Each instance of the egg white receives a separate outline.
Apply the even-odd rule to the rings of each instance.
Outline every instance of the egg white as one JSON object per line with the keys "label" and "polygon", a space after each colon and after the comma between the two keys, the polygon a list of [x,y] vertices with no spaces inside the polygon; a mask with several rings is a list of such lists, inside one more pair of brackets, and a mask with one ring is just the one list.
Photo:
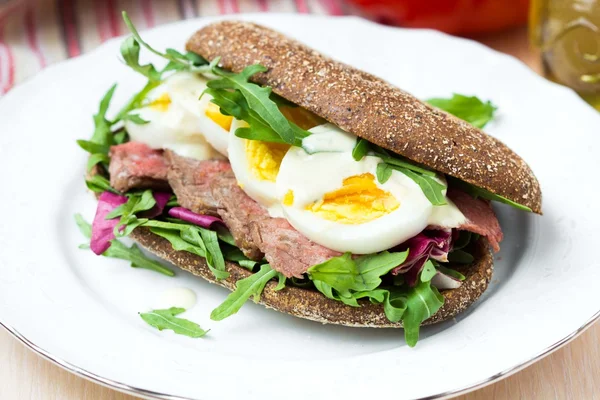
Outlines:
{"label": "egg white", "polygon": [[267,209],[272,217],[282,217],[281,207],[277,195],[276,186],[275,182],[261,179],[255,175],[251,169],[246,150],[246,139],[237,137],[234,132],[237,128],[248,126],[244,121],[234,120],[231,126],[231,131],[229,137],[228,153],[232,169],[240,186],[249,196]]}
{"label": "egg white", "polygon": [[178,72],[167,79],[166,85],[173,101],[182,108],[197,118],[197,122],[198,130],[213,147],[223,155],[227,157],[227,152],[229,131],[225,129],[209,117],[207,116],[206,112],[212,98],[209,94],[201,95],[207,87],[207,79],[195,74],[187,72]]}
{"label": "egg white", "polygon": [[400,204],[398,208],[376,219],[360,224],[346,224],[325,219],[305,208],[310,204],[322,199],[324,194],[340,188],[344,179],[353,176],[369,173],[376,175],[376,169],[380,159],[369,155],[359,162],[355,161],[350,152],[334,153],[320,153],[309,155],[302,150],[294,148],[289,151],[283,160],[277,180],[278,195],[283,198],[290,189],[294,194],[294,203],[290,206],[282,205],[283,213],[292,226],[313,241],[331,249],[342,252],[348,251],[357,254],[365,254],[383,251],[401,243],[419,233],[427,226],[432,206],[416,183],[396,170],[385,184],[376,183],[379,188],[392,194]]}
{"label": "egg white", "polygon": [[[155,89],[148,95],[146,101],[149,105],[133,111],[132,114],[137,114],[149,123],[137,124],[129,120],[125,121],[124,125],[132,140],[144,143],[154,149],[170,149],[183,156],[201,160],[223,158],[222,154],[216,151],[206,139],[203,127],[203,120],[211,120],[202,112],[203,118],[189,111],[192,102],[199,104],[198,98],[206,86],[204,80],[191,73],[181,72],[169,77],[166,82]],[[161,106],[152,105],[153,102],[167,96],[171,103]],[[218,127],[227,134],[219,125],[213,122]]]}
{"label": "egg white", "polygon": [[[351,153],[358,138],[330,124],[326,124],[312,129],[312,135],[303,140],[303,148],[294,147],[289,150],[282,161],[276,183],[277,195],[282,201],[282,210],[285,217],[293,227],[316,243],[337,251],[358,254],[367,254],[386,250],[402,243],[421,232],[429,225],[436,225],[446,227],[456,227],[465,222],[465,218],[455,205],[449,200],[447,205],[434,207],[426,197],[417,183],[399,171],[393,171],[391,177],[383,184],[374,179],[375,186],[392,195],[399,203],[399,207],[375,219],[363,223],[351,224],[326,219],[308,209],[308,206],[322,199],[325,194],[338,190],[343,186],[344,179],[370,173],[376,178],[377,165],[383,160],[373,155],[368,155],[359,161],[354,160]],[[287,206],[283,200],[290,190],[293,194],[293,203]],[[438,178],[439,183],[445,183],[444,179]]]}

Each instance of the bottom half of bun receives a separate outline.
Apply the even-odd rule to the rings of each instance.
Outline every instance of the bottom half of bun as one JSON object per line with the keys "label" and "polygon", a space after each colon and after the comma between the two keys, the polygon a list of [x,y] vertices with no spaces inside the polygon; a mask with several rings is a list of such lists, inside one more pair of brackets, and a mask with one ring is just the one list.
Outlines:
{"label": "bottom half of bun", "polygon": [[[397,328],[403,326],[399,323],[392,323],[386,317],[382,306],[364,300],[361,307],[352,307],[338,301],[330,299],[314,289],[289,286],[275,292],[276,282],[271,280],[265,287],[259,302],[269,308],[298,317],[324,323],[356,327],[372,327],[376,328],[393,327]],[[422,324],[426,325],[436,323],[452,318],[475,302],[487,288],[492,276],[493,268],[493,258],[486,238],[480,238],[470,245],[470,251],[475,261],[469,265],[456,267],[466,278],[460,288],[440,291],[446,300],[439,311]],[[174,250],[167,240],[152,233],[146,228],[138,228],[129,236],[144,248],[159,257],[172,263],[180,268],[233,291],[236,286],[236,282],[249,276],[251,272],[235,263],[226,262],[226,269],[230,275],[227,279],[217,280],[209,269],[204,258],[187,252]]]}

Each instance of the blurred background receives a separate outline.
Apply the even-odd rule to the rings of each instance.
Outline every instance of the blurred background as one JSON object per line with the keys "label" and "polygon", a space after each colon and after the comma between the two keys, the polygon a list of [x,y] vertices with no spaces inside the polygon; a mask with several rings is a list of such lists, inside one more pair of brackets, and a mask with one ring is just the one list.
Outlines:
{"label": "blurred background", "polygon": [[52,63],[87,52],[109,39],[127,33],[120,16],[120,10],[127,10],[137,27],[146,28],[178,20],[202,16],[256,12],[276,12],[338,15],[358,15],[383,24],[414,28],[428,28],[475,39],[518,57],[550,79],[574,88],[582,97],[595,106],[600,107],[600,50],[598,24],[600,17],[600,0],[267,0],[0,0],[0,95],[27,77]]}

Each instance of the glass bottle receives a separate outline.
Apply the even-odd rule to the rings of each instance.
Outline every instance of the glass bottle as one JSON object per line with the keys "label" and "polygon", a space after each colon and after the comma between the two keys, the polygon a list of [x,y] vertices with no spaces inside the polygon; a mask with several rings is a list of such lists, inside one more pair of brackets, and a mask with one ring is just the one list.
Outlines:
{"label": "glass bottle", "polygon": [[530,12],[530,36],[532,43],[541,50],[544,71],[548,78],[572,88],[594,107],[600,110],[600,0],[532,0]]}

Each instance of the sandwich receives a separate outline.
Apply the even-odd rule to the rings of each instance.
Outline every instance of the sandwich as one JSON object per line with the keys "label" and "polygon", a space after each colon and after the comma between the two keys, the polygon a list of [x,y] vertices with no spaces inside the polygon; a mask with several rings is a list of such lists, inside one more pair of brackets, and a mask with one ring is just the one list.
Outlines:
{"label": "sandwich", "polygon": [[[215,322],[236,313],[249,298],[272,309],[317,322],[355,327],[404,328],[405,341],[412,347],[418,342],[420,326],[448,320],[472,305],[488,287],[493,271],[493,252],[499,251],[503,235],[491,202],[501,202],[522,211],[541,214],[541,189],[528,164],[500,141],[480,130],[493,116],[496,106],[473,97],[459,95],[424,102],[375,76],[329,58],[280,33],[249,22],[221,21],[202,28],[188,40],[185,53],[172,49],[161,52],[144,41],[124,13],[124,19],[132,33],[120,46],[123,63],[145,77],[146,83],[111,119],[106,115],[116,86],[107,91],[94,118],[95,128],[92,139],[77,141],[89,153],[86,186],[97,194],[98,206],[92,226],[78,217],[78,224],[91,241],[87,245],[98,255],[128,259],[132,265],[172,276],[175,271],[140,251],[139,245],[159,258],[233,291],[210,315]],[[143,64],[139,58],[143,48],[165,59],[164,65]],[[129,248],[117,239],[126,235],[138,243]],[[184,310],[171,310],[170,318]]]}

